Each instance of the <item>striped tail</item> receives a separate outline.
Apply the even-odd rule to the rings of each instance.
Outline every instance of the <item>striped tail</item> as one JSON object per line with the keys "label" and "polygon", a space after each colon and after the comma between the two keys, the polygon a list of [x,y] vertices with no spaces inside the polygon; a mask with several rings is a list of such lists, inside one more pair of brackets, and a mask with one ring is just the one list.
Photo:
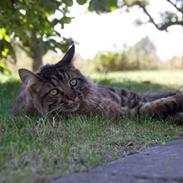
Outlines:
{"label": "striped tail", "polygon": [[156,116],[163,117],[163,118],[168,116],[176,114],[178,112],[183,112],[183,95],[182,93],[178,93],[175,95],[159,99],[149,102],[147,102],[139,104],[135,110],[136,115],[145,116]]}

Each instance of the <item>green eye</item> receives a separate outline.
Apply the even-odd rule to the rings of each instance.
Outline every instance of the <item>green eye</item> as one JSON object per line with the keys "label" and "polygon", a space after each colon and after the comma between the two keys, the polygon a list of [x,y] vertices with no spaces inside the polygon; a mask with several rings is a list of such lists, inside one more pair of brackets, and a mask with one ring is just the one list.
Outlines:
{"label": "green eye", "polygon": [[70,80],[70,85],[72,86],[76,86],[78,82],[77,83],[77,79],[74,79]]}
{"label": "green eye", "polygon": [[59,90],[58,89],[54,89],[50,91],[49,94],[53,96],[57,95],[59,92]]}

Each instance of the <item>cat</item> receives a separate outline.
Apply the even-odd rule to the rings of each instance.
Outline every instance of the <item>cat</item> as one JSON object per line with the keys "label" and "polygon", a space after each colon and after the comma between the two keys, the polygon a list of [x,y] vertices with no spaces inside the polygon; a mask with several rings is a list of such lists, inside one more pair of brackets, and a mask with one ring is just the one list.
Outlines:
{"label": "cat", "polygon": [[21,114],[23,113],[32,115],[36,115],[40,114],[44,116],[53,115],[65,115],[69,114],[78,115],[84,115],[97,114],[106,117],[113,117],[115,118],[127,116],[159,116],[163,118],[170,116],[175,116],[183,111],[183,95],[180,91],[160,93],[138,93],[132,92],[126,89],[115,88],[99,85],[94,83],[85,77],[73,64],[73,59],[75,51],[75,47],[73,44],[72,46],[58,63],[41,67],[39,71],[35,73],[25,69],[19,69],[19,75],[23,84],[17,97],[13,107],[13,112],[16,114]]}

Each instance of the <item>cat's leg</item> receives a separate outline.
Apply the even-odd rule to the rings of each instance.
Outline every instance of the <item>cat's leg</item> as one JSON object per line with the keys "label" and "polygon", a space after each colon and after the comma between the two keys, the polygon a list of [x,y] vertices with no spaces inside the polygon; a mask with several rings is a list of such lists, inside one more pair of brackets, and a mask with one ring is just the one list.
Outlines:
{"label": "cat's leg", "polygon": [[169,116],[168,117],[167,119],[177,123],[181,123],[182,125],[183,121],[183,112],[178,112]]}
{"label": "cat's leg", "polygon": [[33,115],[37,115],[38,113],[36,109],[33,104],[29,91],[23,86],[22,86],[19,92],[18,93],[18,94],[15,101],[14,102],[12,106],[12,111],[14,115],[27,114]]}
{"label": "cat's leg", "polygon": [[102,101],[98,102],[98,103],[97,107],[93,108],[92,111],[100,115],[101,116],[109,118],[117,118],[123,116],[127,116],[128,112],[128,109],[124,107],[125,108],[121,108],[121,107],[120,103],[117,103],[109,99],[102,99]]}
{"label": "cat's leg", "polygon": [[130,111],[130,114],[134,115],[147,116],[157,116],[164,117],[175,114],[178,112],[182,112],[183,110],[183,94],[179,93],[178,94],[171,96],[159,99],[149,102],[139,103],[139,105],[135,107],[135,108]]}

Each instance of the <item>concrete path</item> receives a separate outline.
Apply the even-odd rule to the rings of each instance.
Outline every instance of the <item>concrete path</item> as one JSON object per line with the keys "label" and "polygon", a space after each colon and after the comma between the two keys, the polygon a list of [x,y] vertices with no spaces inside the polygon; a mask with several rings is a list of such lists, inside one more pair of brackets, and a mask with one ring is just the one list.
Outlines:
{"label": "concrete path", "polygon": [[167,144],[149,148],[137,154],[131,155],[121,159],[112,162],[102,166],[100,166],[87,172],[76,173],[64,177],[52,179],[51,183],[183,183],[183,139],[172,141],[167,143]]}

